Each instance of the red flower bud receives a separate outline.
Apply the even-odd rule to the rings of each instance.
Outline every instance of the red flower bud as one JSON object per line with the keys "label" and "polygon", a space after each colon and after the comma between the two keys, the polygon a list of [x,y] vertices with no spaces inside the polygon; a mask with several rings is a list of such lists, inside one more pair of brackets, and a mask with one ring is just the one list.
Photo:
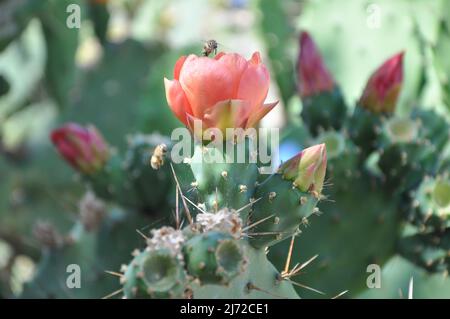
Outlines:
{"label": "red flower bud", "polygon": [[50,136],[51,140],[56,147],[61,156],[73,167],[77,170],[86,174],[90,174],[95,172],[102,168],[109,157],[108,147],[103,138],[96,128],[92,126],[83,127],[74,123],[68,123],[63,126],[52,131]]}
{"label": "red flower bud", "polygon": [[395,55],[383,63],[372,75],[369,79],[359,102],[359,105],[366,109],[376,113],[392,113],[395,109],[397,101],[403,82],[403,59],[404,53],[402,52]]}
{"label": "red flower bud", "polygon": [[302,32],[300,39],[300,48],[301,48],[297,63],[298,89],[301,97],[305,97],[323,92],[328,92],[333,90],[335,86],[335,83],[333,78],[327,69],[318,50],[310,36],[307,32]]}

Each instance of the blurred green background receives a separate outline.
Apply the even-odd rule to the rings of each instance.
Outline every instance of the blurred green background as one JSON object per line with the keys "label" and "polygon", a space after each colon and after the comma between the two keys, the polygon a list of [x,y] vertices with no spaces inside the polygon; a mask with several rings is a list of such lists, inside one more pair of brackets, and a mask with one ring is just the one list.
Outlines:
{"label": "blurred green background", "polygon": [[[347,101],[351,104],[357,99],[370,73],[383,61],[398,51],[405,50],[405,83],[397,111],[402,114],[417,105],[438,110],[444,116],[450,116],[449,63],[450,36],[442,27],[444,21],[450,21],[450,1],[442,0],[315,0],[109,0],[0,0],[0,298],[20,295],[23,282],[31,278],[41,250],[32,233],[33,225],[38,221],[50,220],[63,232],[70,228],[77,213],[77,203],[84,190],[71,169],[58,157],[48,141],[49,130],[67,120],[95,124],[113,146],[124,148],[127,134],[138,132],[159,132],[166,135],[179,124],[167,107],[162,77],[171,78],[174,62],[183,54],[200,54],[205,40],[214,39],[219,42],[219,50],[236,52],[249,57],[253,51],[260,51],[264,61],[271,70],[272,82],[268,100],[280,99],[280,106],[262,121],[265,126],[283,127],[294,114],[298,121],[301,103],[296,94],[294,66],[298,52],[298,37],[300,30],[307,30],[314,38],[335,78],[341,86]],[[430,276],[399,257],[394,257],[383,269],[382,289],[373,289],[362,294],[363,298],[398,298],[405,296],[410,276],[415,277],[415,295],[419,297],[450,297],[450,281],[440,275]],[[69,28],[66,23],[72,12],[66,10],[71,3],[80,7],[80,28]]]}

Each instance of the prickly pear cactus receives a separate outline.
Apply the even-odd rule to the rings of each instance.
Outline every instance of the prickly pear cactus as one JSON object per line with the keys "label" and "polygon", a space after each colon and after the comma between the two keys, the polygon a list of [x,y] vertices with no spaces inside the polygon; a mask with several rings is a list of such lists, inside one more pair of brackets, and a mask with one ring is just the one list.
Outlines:
{"label": "prickly pear cactus", "polygon": [[[287,282],[267,259],[263,250],[253,248],[247,241],[243,240],[223,229],[219,230],[211,229],[205,232],[193,232],[189,226],[182,231],[166,227],[153,231],[153,237],[147,240],[147,247],[141,252],[135,251],[136,256],[129,265],[122,268],[124,272],[121,278],[125,298],[276,298],[298,298],[293,286]],[[202,225],[208,227],[228,228],[228,223],[236,222],[237,216],[232,217],[234,212],[227,213],[220,211],[212,214],[228,215],[222,220],[223,225],[206,225],[205,217],[211,221],[211,216],[207,216],[203,213],[198,214],[197,218],[202,221]],[[238,225],[233,225],[232,231],[241,232]]]}
{"label": "prickly pear cactus", "polygon": [[[217,1],[207,6],[201,1],[184,1],[181,9],[169,3],[155,5],[154,1],[63,0],[0,0],[0,122],[0,270],[0,298],[16,296],[35,298],[277,298],[361,296],[391,297],[390,291],[405,287],[413,275],[418,297],[450,297],[449,265],[450,233],[449,59],[450,39],[449,2],[417,0],[327,1]],[[283,143],[268,150],[282,158],[268,170],[262,154],[266,153],[259,141],[259,122],[278,102],[265,103],[271,82],[279,84],[273,92],[288,109],[288,128],[281,133]],[[248,57],[204,49],[201,57],[188,53],[201,51],[199,42],[181,48],[204,31],[216,34],[220,50],[230,49],[226,34],[252,47],[255,26],[267,50]],[[24,256],[37,265],[32,281],[15,285],[14,262]],[[205,31],[198,19],[174,19],[175,13],[196,8],[205,11],[219,7],[221,20],[213,13]],[[382,290],[360,293],[367,285],[369,264],[382,266]],[[74,172],[64,168],[56,153],[48,150],[47,136],[54,122],[62,126],[52,132],[50,140]],[[297,27],[310,30],[319,43],[332,72],[327,68],[310,35],[294,33]],[[190,146],[180,149],[175,141],[182,122]],[[224,136],[229,128],[254,133],[244,138]],[[77,22],[80,7],[82,28],[68,26]],[[271,75],[260,57],[269,58]],[[381,66],[370,77],[368,72],[380,62]],[[218,31],[216,22],[230,26]],[[403,78],[403,60],[409,66]],[[297,61],[297,43],[302,47]],[[2,261],[2,249],[9,252]],[[196,28],[183,28],[192,22]],[[243,149],[244,159],[236,155]]]}
{"label": "prickly pear cactus", "polygon": [[[304,151],[277,172],[270,175],[261,175],[255,163],[226,164],[226,169],[217,171],[214,165],[194,163],[197,152],[205,156],[218,150],[198,145],[190,163],[175,164],[170,158],[168,148],[160,152],[164,144],[160,144],[147,153],[148,158],[142,166],[150,169],[154,177],[172,167],[177,191],[175,224],[176,228],[165,226],[148,231],[139,232],[144,239],[132,252],[133,259],[125,266],[127,256],[131,251],[130,242],[136,242],[136,234],[129,240],[120,244],[121,249],[128,247],[127,255],[116,249],[117,257],[112,260],[108,259],[106,250],[99,255],[95,247],[103,247],[112,235],[100,228],[104,224],[109,225],[117,236],[130,236],[131,228],[142,229],[146,224],[139,225],[131,222],[132,215],[122,213],[120,218],[113,214],[99,213],[93,198],[88,199],[87,209],[80,209],[80,222],[68,236],[62,236],[49,227],[37,227],[36,235],[45,245],[47,252],[39,268],[37,276],[25,291],[26,297],[71,296],[60,290],[64,283],[52,283],[47,287],[45,280],[50,273],[57,274],[55,278],[64,278],[67,264],[83,259],[82,269],[92,268],[92,278],[81,283],[86,286],[97,285],[97,289],[72,297],[85,297],[98,292],[98,297],[109,295],[103,290],[117,291],[126,298],[204,298],[214,296],[218,298],[298,298],[291,279],[287,274],[281,273],[267,260],[266,250],[286,238],[295,237],[302,222],[316,212],[315,206],[320,199],[326,164],[325,146],[320,145]],[[114,290],[104,270],[110,270],[124,288]],[[143,215],[134,221],[143,221],[149,217],[165,217],[162,213],[149,215],[147,209],[141,209]],[[302,167],[312,164],[318,164],[317,173],[312,175]],[[103,198],[113,198],[121,204],[122,194],[112,192]],[[181,185],[180,181],[188,180],[189,175],[192,181],[187,185]],[[184,171],[190,167],[193,172],[180,176]],[[253,166],[254,172],[250,174],[242,174]],[[105,254],[105,261],[97,256]],[[122,165],[124,172],[128,172],[127,167]],[[146,185],[139,185],[145,191]],[[178,210],[185,214],[180,217]],[[216,190],[210,194],[209,188]],[[123,265],[118,267],[119,259]],[[130,144],[132,150],[136,145]]]}
{"label": "prickly pear cactus", "polygon": [[[123,294],[125,298],[229,298],[298,298],[289,275],[278,271],[267,259],[266,250],[287,238],[295,237],[302,222],[316,212],[315,206],[320,199],[326,164],[326,154],[324,145],[318,145],[304,151],[280,168],[277,172],[270,175],[261,174],[256,164],[251,162],[227,164],[207,164],[198,161],[198,157],[202,157],[204,161],[221,150],[198,145],[192,158],[185,165],[190,166],[194,180],[190,184],[189,194],[184,195],[181,190],[186,188],[178,184],[183,203],[178,208],[186,213],[183,218],[188,225],[183,228],[164,227],[152,230],[145,249],[133,251],[133,260],[121,269],[123,273],[119,279],[123,286]],[[312,173],[305,169],[312,164],[317,165],[317,169]],[[159,169],[171,164],[167,159]],[[248,144],[247,140],[242,142],[245,148]],[[289,255],[286,249],[285,258]]]}
{"label": "prickly pear cactus", "polygon": [[[394,114],[397,101],[403,82],[403,53],[396,54],[379,67],[369,79],[365,88],[353,111],[347,108],[341,99],[332,98],[338,87],[325,65],[316,47],[307,33],[303,33],[300,38],[301,47],[298,62],[298,90],[303,103],[302,120],[310,132],[310,137],[302,140],[300,136],[291,135],[287,142],[295,142],[299,145],[313,143],[325,143],[328,151],[328,183],[333,185],[324,189],[324,200],[319,203],[318,208],[326,213],[318,218],[311,218],[309,225],[303,229],[297,248],[303,255],[294,255],[295,262],[301,262],[313,254],[319,255],[315,263],[303,277],[305,283],[322,291],[330,296],[346,289],[349,295],[356,294],[366,287],[367,265],[376,264],[381,266],[397,253],[431,272],[448,272],[448,228],[446,211],[450,194],[448,186],[448,167],[440,163],[449,156],[443,152],[449,138],[449,124],[444,117],[432,111],[413,110],[401,116]],[[269,258],[279,267],[283,266],[282,250],[287,248],[287,243],[272,249]],[[318,297],[307,292],[306,297]],[[334,125],[329,119],[337,121]]]}
{"label": "prickly pear cactus", "polygon": [[[291,250],[285,250],[286,265],[283,272],[278,271],[267,258],[267,251],[281,242],[295,238],[299,233],[299,226],[312,215],[317,213],[316,204],[323,199],[322,193],[327,163],[326,146],[322,143],[305,149],[279,167],[273,167],[264,161],[260,151],[264,151],[256,127],[260,119],[274,107],[276,103],[263,104],[270,83],[268,73],[257,52],[248,61],[238,54],[219,53],[216,57],[182,56],[175,65],[174,80],[165,80],[167,100],[176,117],[185,124],[186,148],[160,135],[134,135],[128,138],[127,150],[122,154],[110,146],[96,127],[68,123],[54,130],[50,138],[62,158],[79,173],[80,179],[92,193],[80,205],[79,221],[69,235],[62,235],[50,224],[36,225],[35,235],[45,248],[45,254],[35,278],[24,291],[24,296],[50,296],[59,297],[67,295],[67,265],[78,265],[82,272],[89,272],[80,284],[84,287],[72,297],[96,296],[137,298],[299,298],[293,285],[302,285],[291,278],[300,271],[299,265],[290,268]],[[240,96],[221,96],[229,91],[230,83],[205,81],[219,71],[228,74],[233,86],[241,83]],[[211,96],[202,103],[196,104],[197,99],[205,98],[203,83],[214,85],[226,84],[222,91],[211,87],[220,96]],[[192,86],[190,91],[182,92],[181,77]],[[112,204],[122,207],[120,216],[108,209]],[[183,99],[189,94],[193,94],[191,103]],[[203,109],[207,102],[213,103],[212,109]],[[223,134],[230,128],[235,130],[231,136]],[[139,244],[135,240],[138,235],[143,238]],[[110,285],[112,279],[116,279],[116,285]],[[245,77],[247,81],[240,81],[240,76]],[[108,248],[109,244],[121,247]],[[203,128],[197,129],[198,121]],[[52,273],[54,279],[48,280]]]}

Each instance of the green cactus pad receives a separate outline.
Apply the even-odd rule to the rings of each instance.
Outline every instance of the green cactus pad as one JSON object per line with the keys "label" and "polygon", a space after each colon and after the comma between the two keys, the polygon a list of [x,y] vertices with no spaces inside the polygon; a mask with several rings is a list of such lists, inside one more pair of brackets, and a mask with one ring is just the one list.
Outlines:
{"label": "green cactus pad", "polygon": [[283,179],[281,175],[277,173],[269,177],[257,187],[254,197],[256,201],[251,212],[249,225],[256,225],[249,229],[249,241],[252,246],[258,248],[272,245],[279,241],[296,233],[298,228],[310,215],[314,213],[314,209],[318,201],[317,195],[310,193],[302,192],[293,186],[292,182]]}
{"label": "green cactus pad", "polygon": [[448,227],[450,227],[450,181],[441,175],[435,178],[425,178],[418,189],[412,194],[412,207],[409,207],[409,217],[412,223],[423,231],[445,230]]}
{"label": "green cactus pad", "polygon": [[360,107],[356,107],[352,116],[348,120],[348,125],[350,136],[355,145],[359,147],[364,155],[366,156],[376,149],[377,143],[377,138],[380,132],[381,128],[382,119],[380,115],[371,112]]}
{"label": "green cactus pad", "polygon": [[[248,204],[253,192],[258,175],[258,169],[255,158],[255,162],[250,161],[248,156],[252,156],[250,148],[251,142],[245,142],[237,143],[231,146],[234,151],[234,158],[231,158],[219,148],[211,147],[197,146],[190,165],[195,179],[193,182],[199,194],[198,201],[206,204],[207,210],[217,210],[218,208],[227,207],[235,209],[240,209]],[[245,154],[244,159],[236,160],[239,153],[240,148]],[[249,209],[245,209],[240,214],[244,221]]]}
{"label": "green cactus pad", "polygon": [[378,165],[384,174],[388,188],[391,190],[395,189],[399,192],[404,192],[412,189],[418,186],[425,175],[435,173],[437,162],[434,152],[421,143],[415,142],[404,144],[395,144],[385,148],[379,159]]}
{"label": "green cactus pad", "polygon": [[402,238],[398,245],[400,254],[407,259],[431,272],[439,272],[445,274],[447,274],[450,269],[450,258],[449,254],[450,246],[450,229],[448,228],[443,231],[437,231],[425,233],[420,233]]}
{"label": "green cactus pad", "polygon": [[169,251],[164,249],[151,251],[145,250],[138,254],[128,266],[124,274],[124,296],[127,298],[179,298],[183,297],[185,282],[185,272],[179,259]]}
{"label": "green cactus pad", "polygon": [[332,129],[339,130],[342,126],[346,117],[347,109],[340,90],[337,86],[332,92],[323,92],[319,94],[302,99],[303,108],[301,114],[304,122],[308,125],[310,131],[314,136],[323,131]]}
{"label": "green cactus pad", "polygon": [[[325,143],[327,151],[327,156],[328,160],[327,165],[327,176],[334,176],[336,170],[338,175],[346,176],[347,178],[356,177],[362,173],[358,170],[354,170],[358,165],[359,160],[360,160],[357,148],[343,133],[334,131],[326,131],[318,136],[315,140],[316,143]],[[346,188],[350,187],[346,178],[339,178],[339,187]],[[329,178],[333,184],[334,177],[329,177]]]}
{"label": "green cactus pad", "polygon": [[[310,258],[317,254],[317,259],[305,270],[305,274],[299,277],[305,285],[315,288],[325,293],[327,297],[332,297],[346,290],[351,294],[366,288],[367,266],[373,263],[380,264],[387,260],[395,251],[395,245],[400,229],[400,221],[397,212],[396,204],[391,197],[381,194],[377,190],[381,186],[374,180],[372,186],[367,176],[357,176],[345,177],[345,182],[341,187],[337,182],[340,178],[344,179],[345,173],[339,174],[336,168],[333,179],[334,186],[325,193],[328,200],[321,201],[318,206],[324,213],[319,216],[312,216],[298,237],[292,257],[292,263],[304,263]],[[286,252],[289,248],[289,242],[285,241],[270,249],[269,258],[279,269],[283,268],[286,258]],[[298,292],[301,296],[309,298],[321,298],[319,294],[298,287]]]}
{"label": "green cactus pad", "polygon": [[183,249],[187,269],[189,274],[200,281],[200,283],[226,283],[244,271],[244,267],[247,262],[244,256],[243,248],[236,239],[229,235],[221,232],[212,231],[207,233],[196,235],[187,242]]}
{"label": "green cactus pad", "polygon": [[215,299],[219,298],[236,299],[297,299],[299,298],[293,286],[289,281],[280,279],[281,275],[271,263],[267,259],[266,252],[262,249],[255,249],[245,244],[246,257],[248,258],[248,264],[245,270],[229,282],[227,286],[209,284],[198,286],[200,285],[192,284],[193,294],[194,298],[201,298]]}
{"label": "green cactus pad", "polygon": [[433,111],[429,110],[414,110],[411,115],[411,118],[418,121],[420,125],[419,130],[419,134],[422,139],[428,144],[435,146],[435,152],[441,152],[450,139],[450,132],[449,128],[450,124],[444,117],[437,113]]}

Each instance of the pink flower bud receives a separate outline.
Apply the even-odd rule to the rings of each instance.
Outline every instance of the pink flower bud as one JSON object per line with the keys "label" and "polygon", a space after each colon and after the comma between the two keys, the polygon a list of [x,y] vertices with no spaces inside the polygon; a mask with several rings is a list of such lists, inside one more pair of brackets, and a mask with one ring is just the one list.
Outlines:
{"label": "pink flower bud", "polygon": [[300,53],[298,57],[297,66],[298,86],[298,90],[302,98],[324,92],[332,91],[336,85],[333,78],[327,69],[323,61],[321,56],[309,34],[306,32],[302,32],[300,39]]}
{"label": "pink flower bud", "polygon": [[77,170],[86,174],[90,174],[95,172],[102,168],[109,157],[108,147],[101,135],[94,126],[83,127],[75,123],[68,123],[63,126],[52,131],[50,137],[53,143],[62,157],[73,167]]}
{"label": "pink flower bud", "polygon": [[386,61],[372,74],[367,83],[359,102],[359,105],[364,108],[376,113],[392,113],[395,109],[397,101],[403,82],[403,59],[404,53],[402,52],[395,55]]}
{"label": "pink flower bud", "polygon": [[299,189],[304,192],[308,191],[320,194],[322,190],[326,171],[327,159],[325,144],[320,144],[305,149],[298,154],[281,165],[278,171],[283,175],[283,179],[292,180],[294,185]]}

